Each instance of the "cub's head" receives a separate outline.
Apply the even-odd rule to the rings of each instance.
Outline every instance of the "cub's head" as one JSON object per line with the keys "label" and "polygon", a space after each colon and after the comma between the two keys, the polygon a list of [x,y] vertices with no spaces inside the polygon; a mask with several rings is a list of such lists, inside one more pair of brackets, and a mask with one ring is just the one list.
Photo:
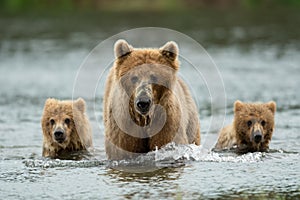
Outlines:
{"label": "cub's head", "polygon": [[52,144],[54,143],[63,148],[66,148],[70,142],[72,137],[77,133],[74,120],[74,116],[77,116],[85,112],[85,101],[80,98],[73,102],[71,101],[61,101],[51,98],[50,98],[45,101],[44,111],[41,122],[42,122],[42,126],[44,138],[48,142]]}
{"label": "cub's head", "polygon": [[153,108],[153,104],[159,104],[161,99],[170,93],[176,80],[176,74],[179,68],[178,59],[178,45],[174,42],[169,42],[160,48],[158,49],[135,49],[124,40],[118,40],[115,45],[115,55],[116,59],[114,67],[115,73],[115,77],[119,82],[121,86],[130,98],[130,111],[133,115],[137,114],[143,116],[148,116]]}
{"label": "cub's head", "polygon": [[244,103],[240,101],[236,101],[234,105],[234,127],[236,131],[237,135],[237,141],[240,149],[243,150],[252,152],[257,151],[264,151],[268,150],[270,141],[272,137],[274,126],[274,117],[276,109],[276,103],[272,101],[267,103]]}

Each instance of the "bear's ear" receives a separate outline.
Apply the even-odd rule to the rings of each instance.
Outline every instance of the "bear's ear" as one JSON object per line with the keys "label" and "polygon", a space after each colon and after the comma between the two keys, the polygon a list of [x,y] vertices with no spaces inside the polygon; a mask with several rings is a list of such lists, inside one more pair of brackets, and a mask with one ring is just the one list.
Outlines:
{"label": "bear's ear", "polygon": [[45,102],[44,108],[45,107],[46,108],[54,103],[58,101],[59,100],[57,100],[53,98],[48,98]]}
{"label": "bear's ear", "polygon": [[269,111],[270,109],[272,113],[275,114],[276,108],[276,103],[273,101],[271,101],[267,103],[266,104],[269,109]]}
{"label": "bear's ear", "polygon": [[234,112],[238,112],[241,111],[244,105],[242,104],[244,103],[239,100],[237,100],[236,102],[235,100],[234,107]]}
{"label": "bear's ear", "polygon": [[171,42],[168,42],[163,46],[159,49],[162,55],[173,61],[177,59],[179,51],[178,45],[173,41],[169,41]]}
{"label": "bear's ear", "polygon": [[85,102],[82,98],[78,98],[74,103],[74,105],[77,109],[83,113],[85,112],[85,106],[86,106]]}
{"label": "bear's ear", "polygon": [[114,48],[115,57],[118,58],[119,58],[128,54],[133,50],[132,46],[128,44],[125,40],[121,39],[119,40],[115,43]]}

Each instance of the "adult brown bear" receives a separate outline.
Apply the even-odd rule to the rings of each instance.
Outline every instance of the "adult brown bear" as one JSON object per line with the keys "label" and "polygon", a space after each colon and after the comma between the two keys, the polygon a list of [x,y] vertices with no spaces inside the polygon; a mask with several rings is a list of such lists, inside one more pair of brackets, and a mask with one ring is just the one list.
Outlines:
{"label": "adult brown bear", "polygon": [[109,73],[106,84],[104,98],[104,110],[105,142],[106,152],[109,159],[125,159],[160,148],[168,143],[173,142],[180,144],[189,144],[194,143],[200,146],[200,128],[199,117],[195,103],[191,96],[188,88],[184,82],[177,74],[179,68],[178,55],[178,45],[174,42],[169,42],[159,49],[135,49],[124,40],[120,40],[115,43],[115,55],[116,59]]}

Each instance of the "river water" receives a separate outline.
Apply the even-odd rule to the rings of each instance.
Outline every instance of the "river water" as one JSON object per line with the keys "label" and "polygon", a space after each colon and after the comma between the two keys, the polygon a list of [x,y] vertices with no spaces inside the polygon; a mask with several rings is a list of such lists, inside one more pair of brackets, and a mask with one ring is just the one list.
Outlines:
{"label": "river water", "polygon": [[[201,80],[192,77],[193,71],[188,68],[182,69],[181,76],[187,79],[194,95],[199,97],[198,105],[200,114],[202,141],[201,147],[190,145],[183,146],[172,144],[131,161],[113,162],[107,161],[105,157],[101,102],[101,82],[99,86],[96,100],[88,95],[84,97],[87,102],[89,116],[93,126],[94,149],[91,156],[81,161],[45,159],[41,157],[42,147],[42,134],[40,122],[44,102],[49,97],[64,99],[72,98],[75,80],[80,67],[93,48],[105,39],[126,29],[125,25],[119,29],[114,28],[102,30],[99,28],[83,30],[85,26],[59,31],[63,26],[56,27],[55,23],[67,24],[67,22],[46,21],[18,18],[2,18],[1,27],[8,27],[1,30],[0,53],[0,135],[0,199],[132,199],[181,199],[212,198],[229,199],[300,198],[300,124],[300,95],[299,91],[300,75],[299,39],[292,34],[286,36],[281,27],[288,27],[281,24],[271,26],[236,26],[215,28],[212,36],[209,28],[203,30],[194,28],[184,33],[197,39],[206,49],[219,71],[221,79],[217,80],[220,85],[223,80],[226,97],[225,107],[213,113],[218,118],[224,119],[224,113],[226,109],[225,125],[230,123],[233,117],[232,106],[235,100],[263,102],[273,100],[277,102],[276,126],[270,146],[271,153],[250,153],[238,156],[232,153],[215,153],[210,151],[217,139],[217,128],[211,127],[212,112],[210,95],[202,87]],[[191,57],[197,57],[193,50],[193,46],[183,42],[179,45],[183,52],[189,52]],[[100,56],[109,57],[113,56],[112,48]],[[222,43],[222,33],[233,38]],[[269,34],[273,31],[281,30],[278,34]],[[95,102],[101,106],[91,107]],[[251,41],[245,42],[248,37]]]}

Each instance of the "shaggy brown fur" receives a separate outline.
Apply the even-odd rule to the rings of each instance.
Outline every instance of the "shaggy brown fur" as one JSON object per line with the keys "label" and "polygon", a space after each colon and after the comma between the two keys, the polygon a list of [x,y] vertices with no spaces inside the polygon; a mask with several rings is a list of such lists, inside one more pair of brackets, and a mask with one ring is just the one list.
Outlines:
{"label": "shaggy brown fur", "polygon": [[60,158],[72,152],[76,151],[85,150],[90,147],[92,147],[92,134],[90,124],[88,118],[85,113],[85,101],[80,98],[73,102],[71,101],[61,101],[51,98],[46,100],[42,117],[41,122],[43,133],[43,156],[53,158]]}
{"label": "shaggy brown fur", "polygon": [[239,153],[253,152],[258,151],[267,151],[269,147],[269,143],[271,140],[274,128],[274,117],[276,109],[276,103],[272,101],[267,103],[243,103],[240,101],[236,101],[234,105],[234,120],[232,124],[226,127],[221,130],[219,136],[218,141],[215,147],[215,150],[229,149],[236,146]]}
{"label": "shaggy brown fur", "polygon": [[[200,125],[196,106],[185,83],[176,75],[179,68],[177,43],[169,42],[159,49],[133,49],[125,40],[119,40],[115,45],[115,50],[116,60],[108,76],[106,84],[104,99],[104,119],[106,142],[106,152],[109,159],[121,159],[130,158],[141,153],[145,153],[160,148],[166,144],[173,141],[179,144],[185,144],[194,143],[200,146]],[[139,109],[136,102],[141,98],[146,98],[150,103],[150,108],[143,114]]]}

